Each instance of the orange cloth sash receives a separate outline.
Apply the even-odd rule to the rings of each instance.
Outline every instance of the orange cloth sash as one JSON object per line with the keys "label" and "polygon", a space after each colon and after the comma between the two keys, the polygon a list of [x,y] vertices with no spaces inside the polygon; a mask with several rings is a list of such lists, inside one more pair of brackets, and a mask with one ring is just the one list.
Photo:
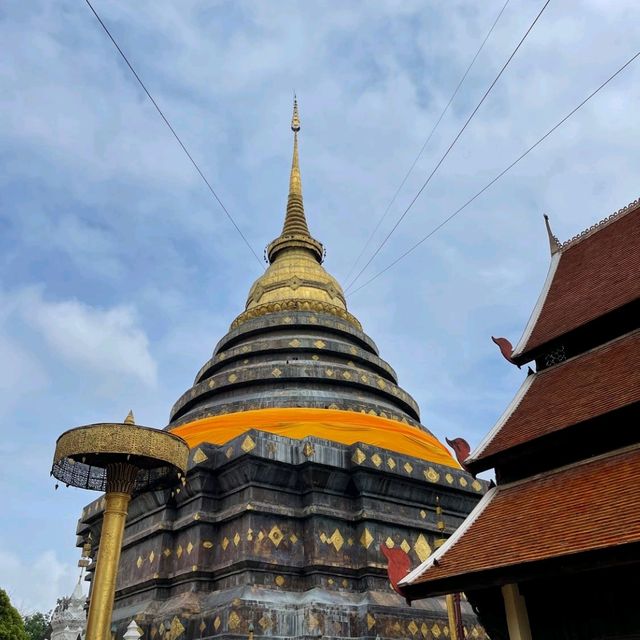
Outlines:
{"label": "orange cloth sash", "polygon": [[329,409],[299,408],[271,408],[232,413],[200,419],[174,428],[171,432],[183,438],[191,448],[203,443],[221,445],[246,432],[253,429],[295,439],[302,439],[311,436],[347,445],[360,442],[424,460],[452,467],[460,467],[445,447],[433,436],[413,426],[389,419],[362,413]]}

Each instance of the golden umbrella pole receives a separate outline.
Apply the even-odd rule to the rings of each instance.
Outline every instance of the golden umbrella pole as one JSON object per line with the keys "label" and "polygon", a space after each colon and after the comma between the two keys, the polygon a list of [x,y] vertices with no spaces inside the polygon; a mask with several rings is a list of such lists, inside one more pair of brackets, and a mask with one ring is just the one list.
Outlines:
{"label": "golden umbrella pole", "polygon": [[86,640],[103,640],[110,629],[115,592],[117,573],[120,557],[125,523],[138,469],[131,464],[118,463],[107,466],[107,488],[101,536],[91,594],[87,623]]}
{"label": "golden umbrella pole", "polygon": [[92,582],[86,634],[86,640],[105,640],[110,637],[111,621],[124,529],[130,500],[134,493],[170,486],[186,471],[189,452],[187,444],[180,438],[168,432],[135,425],[131,411],[125,422],[88,425],[67,431],[58,438],[51,474],[68,485],[105,492],[105,505],[95,573]]}

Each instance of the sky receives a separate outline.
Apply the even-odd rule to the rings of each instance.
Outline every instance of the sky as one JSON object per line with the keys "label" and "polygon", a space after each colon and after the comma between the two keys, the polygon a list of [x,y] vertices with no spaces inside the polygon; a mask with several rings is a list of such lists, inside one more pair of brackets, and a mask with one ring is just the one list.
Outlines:
{"label": "sky", "polygon": [[[49,472],[57,435],[71,427],[99,421],[121,421],[132,408],[139,424],[164,428],[172,403],[192,384],[194,376],[244,306],[250,286],[262,269],[214,200],[82,0],[5,0],[0,6],[0,357],[0,495],[0,585],[22,611],[47,610],[72,590],[78,576],[75,528],[81,507],[96,496],[72,488],[55,491]],[[255,1],[93,0],[99,12],[259,256],[282,228],[292,144],[290,126],[292,92],[297,92],[301,112],[300,157],[306,213],[312,234],[327,247],[326,268],[342,283],[505,0]],[[545,279],[550,257],[542,213],[549,214],[555,234],[564,241],[637,198],[640,157],[640,61],[630,67],[514,169],[406,259],[348,299],[349,306],[421,407],[422,421],[438,438],[462,436],[475,446],[501,414],[527,374],[502,359],[490,336],[504,336],[517,343]],[[640,4],[632,0],[553,0],[428,187],[364,275],[375,274],[467,200],[626,61],[639,49]],[[543,1],[511,0],[456,98],[374,239],[379,243],[414,196],[540,9]]]}

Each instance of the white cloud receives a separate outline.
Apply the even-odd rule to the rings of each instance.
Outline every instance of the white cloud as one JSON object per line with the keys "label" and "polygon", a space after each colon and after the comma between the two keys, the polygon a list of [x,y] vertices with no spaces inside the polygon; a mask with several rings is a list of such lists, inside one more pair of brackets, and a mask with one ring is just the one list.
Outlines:
{"label": "white cloud", "polygon": [[71,595],[78,576],[77,570],[73,565],[61,562],[54,550],[47,550],[41,553],[34,558],[30,558],[8,550],[6,544],[0,540],[0,588],[4,588],[8,593],[13,605],[24,615],[38,611],[46,612],[54,607],[58,598]]}
{"label": "white cloud", "polygon": [[98,374],[133,377],[152,387],[156,383],[157,365],[149,350],[149,341],[144,331],[139,325],[136,313],[131,307],[119,306],[104,309],[91,306],[76,300],[48,302],[34,289],[22,295],[20,307],[25,318],[43,337],[54,352],[68,362]]}

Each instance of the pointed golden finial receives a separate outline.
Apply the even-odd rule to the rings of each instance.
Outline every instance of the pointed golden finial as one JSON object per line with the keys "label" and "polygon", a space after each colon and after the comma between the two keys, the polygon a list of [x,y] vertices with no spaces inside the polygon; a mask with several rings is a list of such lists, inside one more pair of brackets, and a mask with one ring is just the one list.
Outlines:
{"label": "pointed golden finial", "polygon": [[556,253],[561,250],[561,245],[557,237],[553,233],[551,229],[549,218],[548,214],[543,214],[549,242],[550,247],[550,251],[552,256]]}
{"label": "pointed golden finial", "polygon": [[294,133],[300,132],[300,122],[298,110],[297,98],[294,92],[293,116],[292,114],[291,128]]}
{"label": "pointed golden finial", "polygon": [[135,421],[134,416],[132,410],[130,410],[127,415],[124,421],[124,424],[135,425]]}
{"label": "pointed golden finial", "polygon": [[292,160],[286,213],[282,232],[278,238],[271,242],[267,248],[267,254],[270,264],[274,261],[277,255],[287,248],[303,248],[311,251],[319,262],[322,262],[324,250],[322,244],[310,236],[304,210],[298,148],[298,133],[301,128],[297,99],[294,93],[293,110],[291,124],[291,129],[294,135]]}
{"label": "pointed golden finial", "polygon": [[300,130],[300,121],[298,109],[297,99],[294,94],[293,113],[291,123],[291,129],[294,133],[294,144],[291,170],[287,211],[283,233],[293,233],[309,235],[309,231],[306,222],[302,199],[302,190],[300,169],[299,165],[298,142],[298,133]]}

